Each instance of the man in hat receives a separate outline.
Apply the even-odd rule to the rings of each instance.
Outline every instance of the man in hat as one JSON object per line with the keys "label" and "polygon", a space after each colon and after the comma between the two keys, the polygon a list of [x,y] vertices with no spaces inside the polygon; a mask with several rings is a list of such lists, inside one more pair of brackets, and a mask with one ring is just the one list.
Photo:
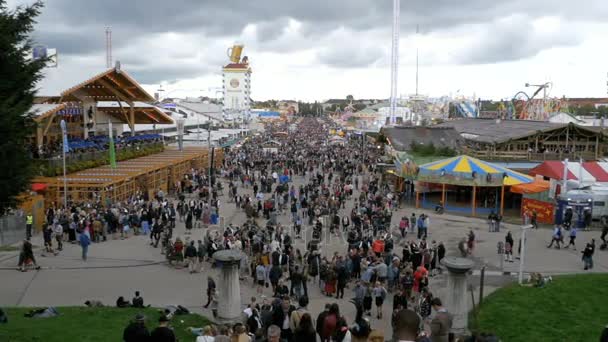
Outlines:
{"label": "man in hat", "polygon": [[169,323],[169,319],[163,314],[159,319],[159,326],[152,331],[150,341],[153,342],[175,342],[176,338],[174,333],[172,329],[168,327]]}
{"label": "man in hat", "polygon": [[141,313],[136,315],[133,321],[124,329],[123,334],[123,342],[137,342],[148,341],[150,337],[150,334],[148,330],[145,325],[145,316]]}

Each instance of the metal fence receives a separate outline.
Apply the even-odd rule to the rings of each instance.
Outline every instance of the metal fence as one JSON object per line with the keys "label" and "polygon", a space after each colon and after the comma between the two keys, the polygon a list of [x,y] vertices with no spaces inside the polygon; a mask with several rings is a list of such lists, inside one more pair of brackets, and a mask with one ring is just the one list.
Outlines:
{"label": "metal fence", "polygon": [[26,224],[25,217],[18,215],[11,214],[0,217],[0,246],[9,245],[16,243],[24,239],[26,234],[25,230],[26,228]]}

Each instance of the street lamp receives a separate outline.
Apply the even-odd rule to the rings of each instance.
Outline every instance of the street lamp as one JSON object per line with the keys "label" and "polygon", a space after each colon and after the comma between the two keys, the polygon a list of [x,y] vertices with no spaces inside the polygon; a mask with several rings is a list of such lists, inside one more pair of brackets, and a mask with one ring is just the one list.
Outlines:
{"label": "street lamp", "polygon": [[532,228],[533,226],[529,224],[528,225],[524,225],[520,228],[522,229],[521,244],[520,263],[519,268],[518,283],[521,285],[523,282],[523,273],[524,267],[525,251],[526,231]]}

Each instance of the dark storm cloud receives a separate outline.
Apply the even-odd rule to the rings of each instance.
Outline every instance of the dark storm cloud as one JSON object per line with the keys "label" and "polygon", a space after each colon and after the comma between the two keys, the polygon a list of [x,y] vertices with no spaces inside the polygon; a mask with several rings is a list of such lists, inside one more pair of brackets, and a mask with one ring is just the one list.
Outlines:
{"label": "dark storm cloud", "polygon": [[[50,47],[58,48],[60,54],[72,56],[85,56],[104,53],[104,27],[112,26],[114,51],[136,44],[139,49],[129,49],[128,53],[119,55],[124,60],[134,59],[136,67],[146,68],[143,79],[153,81],[192,76],[197,73],[188,62],[167,66],[154,60],[164,51],[144,52],[152,48],[146,39],[168,32],[198,36],[202,45],[218,37],[229,41],[238,40],[247,25],[256,25],[255,42],[247,42],[249,49],[285,53],[306,49],[314,50],[320,62],[333,67],[360,67],[376,63],[384,52],[364,49],[359,46],[375,46],[379,49],[386,49],[389,44],[392,15],[392,0],[264,0],[260,1],[224,0],[47,0],[35,33],[36,40]],[[427,1],[401,1],[401,36],[413,35],[419,24],[422,34],[446,32],[455,28],[466,34],[462,28],[471,25],[485,25],[491,33],[500,19],[513,14],[525,14],[532,18],[555,15],[574,20],[603,20],[608,13],[608,7],[603,0],[590,0],[583,6],[568,0],[541,1],[519,0],[506,0],[491,2],[484,0],[439,0]],[[502,32],[501,41],[489,39],[479,42],[489,46],[455,54],[455,62],[462,64],[489,63],[500,60],[519,59],[537,54],[548,46],[543,39],[516,32]],[[293,41],[285,37],[292,18],[300,23],[298,37]],[[347,40],[330,41],[332,31],[347,29],[354,36]],[[164,46],[162,39],[158,44],[157,50],[181,49],[180,45]],[[203,55],[201,64],[217,62],[215,58]],[[19,3],[30,3],[34,0],[9,0],[9,6]],[[357,47],[350,56],[340,52],[353,46]],[[509,50],[509,39],[515,39],[520,44]],[[569,40],[557,42],[565,45],[575,43]]]}
{"label": "dark storm cloud", "polygon": [[463,46],[461,50],[455,55],[455,62],[461,64],[489,64],[503,62],[520,60],[535,56],[542,51],[553,48],[569,46],[574,46],[582,42],[583,38],[581,34],[576,30],[570,30],[556,34],[553,32],[546,32],[544,33],[535,31],[532,22],[532,18],[525,16],[518,16],[503,20],[484,31],[478,40],[467,46]]}
{"label": "dark storm cloud", "polygon": [[[210,36],[237,36],[247,24],[259,24],[260,41],[277,38],[288,23],[287,18],[292,18],[310,25],[310,32],[326,32],[341,27],[362,31],[391,25],[392,1],[388,0],[293,0],[289,1],[279,0],[251,1],[237,0],[226,1],[206,0],[127,0],[48,0],[40,20],[42,28],[50,34],[55,32],[54,26],[58,23],[73,27],[74,31],[92,38],[103,33],[103,26],[111,25],[116,36],[124,35],[131,37],[161,32],[196,32]],[[413,33],[419,24],[423,33],[461,25],[492,21],[512,13],[536,13],[540,15],[563,14],[563,7],[573,7],[572,15],[590,13],[594,8],[593,3],[586,6],[572,6],[568,0],[554,1],[550,4],[537,4],[533,1],[511,0],[489,3],[485,0],[454,1],[450,0],[435,0],[430,2],[426,1],[402,2],[401,6],[403,34]],[[80,40],[67,50],[71,53],[79,50],[86,54],[95,47]],[[607,6],[600,6],[605,12]]]}

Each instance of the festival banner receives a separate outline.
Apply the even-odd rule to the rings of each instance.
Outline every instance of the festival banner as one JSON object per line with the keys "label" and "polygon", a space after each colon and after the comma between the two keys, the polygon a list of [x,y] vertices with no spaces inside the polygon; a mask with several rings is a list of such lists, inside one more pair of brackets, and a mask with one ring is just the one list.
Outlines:
{"label": "festival banner", "polygon": [[537,217],[537,221],[540,223],[554,224],[554,206],[552,203],[540,201],[535,199],[527,198],[524,197],[522,200],[522,206],[521,208],[522,212],[522,216],[526,213],[528,213],[528,216],[531,217],[533,211],[536,211]]}

